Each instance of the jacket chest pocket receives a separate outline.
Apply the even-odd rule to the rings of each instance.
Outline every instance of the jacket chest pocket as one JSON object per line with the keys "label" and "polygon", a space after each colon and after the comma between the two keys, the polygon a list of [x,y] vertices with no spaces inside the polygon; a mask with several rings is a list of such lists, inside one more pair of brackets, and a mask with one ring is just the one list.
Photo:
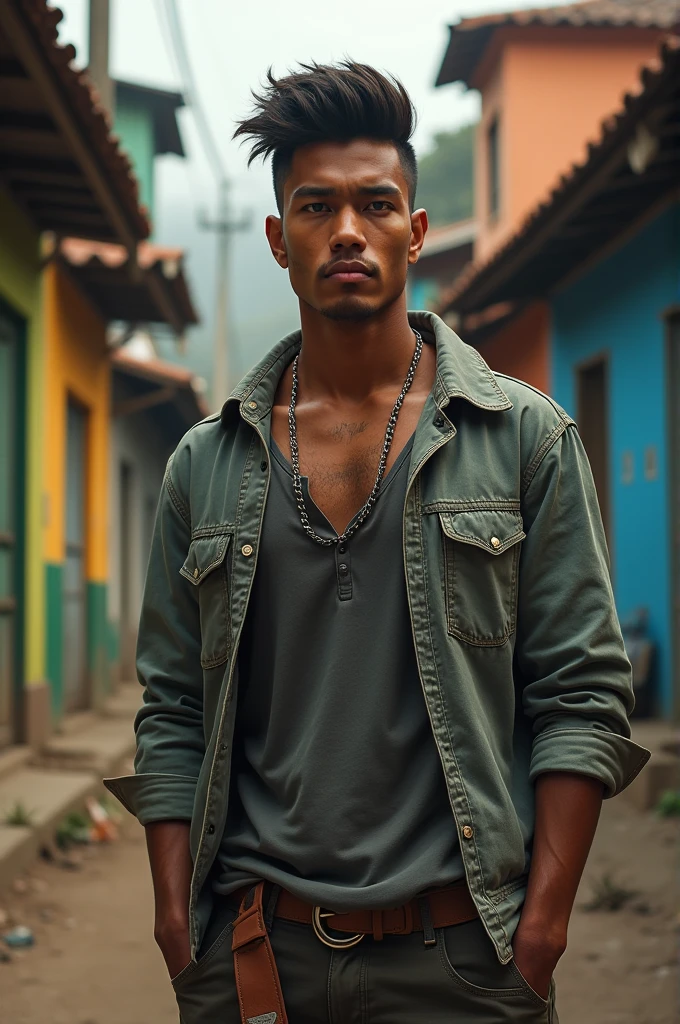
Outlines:
{"label": "jacket chest pocket", "polygon": [[228,551],[232,537],[230,532],[192,539],[185,563],[179,573],[198,589],[201,633],[201,664],[203,668],[212,668],[226,661],[229,656],[231,645],[231,625],[229,601]]}
{"label": "jacket chest pocket", "polygon": [[445,589],[448,631],[451,635],[476,646],[500,646],[515,632],[518,582],[518,566],[521,542],[525,536],[520,512],[480,509],[457,512],[440,512],[439,517],[443,534]]}

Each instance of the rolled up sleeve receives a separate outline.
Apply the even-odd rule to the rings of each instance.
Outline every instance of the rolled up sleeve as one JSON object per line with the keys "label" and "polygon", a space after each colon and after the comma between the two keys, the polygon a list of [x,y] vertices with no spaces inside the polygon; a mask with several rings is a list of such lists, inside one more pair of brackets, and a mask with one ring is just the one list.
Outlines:
{"label": "rolled up sleeve", "polygon": [[601,780],[607,798],[617,794],[631,782],[649,759],[650,753],[630,739],[629,717],[634,705],[630,664],[625,652],[611,586],[605,537],[590,467],[576,428],[572,423],[564,429],[544,455],[527,486],[523,504],[526,535],[520,560],[516,659],[521,681],[524,712],[533,724],[533,739],[530,778],[552,771],[576,772]]}
{"label": "rolled up sleeve", "polygon": [[186,584],[179,572],[189,547],[190,531],[188,515],[171,476],[173,459],[168,465],[159,503],[142,605],[137,652],[138,679],[144,687],[142,706],[135,719],[136,746],[135,775],[104,780],[104,784],[143,825],[162,820],[191,820],[197,781],[205,754],[202,677],[200,658],[201,636],[199,610],[194,588]]}

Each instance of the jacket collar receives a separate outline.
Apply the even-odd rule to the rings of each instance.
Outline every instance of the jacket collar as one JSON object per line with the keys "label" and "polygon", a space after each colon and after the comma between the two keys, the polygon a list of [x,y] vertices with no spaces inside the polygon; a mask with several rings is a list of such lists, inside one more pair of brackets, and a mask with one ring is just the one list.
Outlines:
{"label": "jacket collar", "polygon": [[[452,398],[462,398],[478,408],[491,411],[509,410],[513,405],[499,385],[495,376],[477,350],[467,345],[434,313],[420,311],[408,313],[410,324],[420,331],[424,340],[436,343],[436,375],[433,391],[434,400],[439,408],[444,408]],[[239,408],[241,415],[253,423],[270,414],[280,377],[301,347],[301,331],[297,330],[280,341],[238,384],[222,408],[222,422],[226,425],[229,414]]]}

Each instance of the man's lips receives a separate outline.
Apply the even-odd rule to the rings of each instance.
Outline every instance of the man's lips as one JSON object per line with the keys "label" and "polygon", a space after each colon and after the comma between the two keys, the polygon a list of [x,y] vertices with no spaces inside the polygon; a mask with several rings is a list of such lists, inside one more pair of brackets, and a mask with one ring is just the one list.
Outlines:
{"label": "man's lips", "polygon": [[326,274],[326,277],[332,277],[337,280],[350,282],[367,280],[372,276],[370,270],[360,262],[352,261],[350,262],[339,262],[333,265]]}

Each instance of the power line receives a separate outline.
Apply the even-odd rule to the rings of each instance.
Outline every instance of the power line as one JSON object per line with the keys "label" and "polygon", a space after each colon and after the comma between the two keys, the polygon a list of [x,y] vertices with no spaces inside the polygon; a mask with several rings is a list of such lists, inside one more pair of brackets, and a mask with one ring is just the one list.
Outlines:
{"label": "power line", "polygon": [[222,184],[228,177],[210,125],[201,103],[192,68],[185,43],[176,0],[165,0],[165,8],[173,53],[179,70],[183,90],[193,112],[199,135],[204,151],[218,184]]}
{"label": "power line", "polygon": [[229,297],[228,288],[229,242],[233,232],[247,229],[250,223],[250,216],[246,215],[236,222],[229,217],[229,183],[224,165],[207,117],[202,106],[182,30],[177,0],[165,0],[165,9],[173,54],[177,65],[184,95],[191,110],[205,154],[218,186],[218,209],[216,218],[210,221],[204,213],[199,215],[198,224],[203,229],[217,233],[217,287],[214,344],[214,365],[212,395],[213,407],[219,407],[228,394],[231,375],[230,354],[229,321]]}

